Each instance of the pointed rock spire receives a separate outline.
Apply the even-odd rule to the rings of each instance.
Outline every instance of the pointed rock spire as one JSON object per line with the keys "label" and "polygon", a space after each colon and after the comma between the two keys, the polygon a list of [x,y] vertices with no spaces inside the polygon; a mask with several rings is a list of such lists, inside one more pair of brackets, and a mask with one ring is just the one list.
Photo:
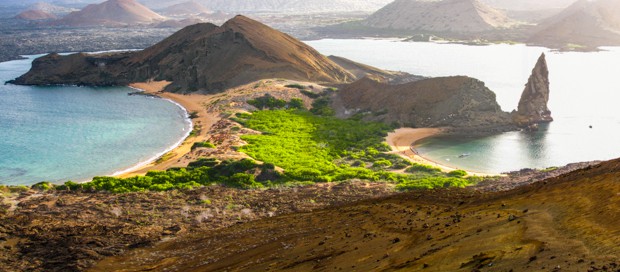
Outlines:
{"label": "pointed rock spire", "polygon": [[513,121],[519,126],[526,127],[540,123],[553,121],[550,111],[547,106],[550,91],[549,87],[548,70],[544,52],[539,58],[525,87],[520,100],[517,111],[513,113]]}

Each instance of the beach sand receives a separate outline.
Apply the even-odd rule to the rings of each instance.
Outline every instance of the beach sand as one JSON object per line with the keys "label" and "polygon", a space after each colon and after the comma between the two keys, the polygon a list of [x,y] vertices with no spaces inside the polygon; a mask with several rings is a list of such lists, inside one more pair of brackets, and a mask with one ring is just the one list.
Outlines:
{"label": "beach sand", "polygon": [[[419,140],[441,134],[444,130],[440,128],[400,128],[388,134],[386,140],[387,144],[392,148],[392,154],[397,154],[413,162],[438,167],[443,171],[446,172],[454,171],[459,169],[440,164],[423,157],[413,152],[411,147]],[[497,176],[494,174],[473,172],[471,171],[465,171],[471,176]]]}
{"label": "beach sand", "polygon": [[190,161],[186,156],[191,150],[192,145],[197,142],[201,142],[207,140],[207,133],[210,127],[220,119],[217,115],[207,112],[204,103],[208,100],[208,96],[196,94],[191,94],[187,95],[164,92],[162,90],[171,82],[163,81],[150,81],[152,82],[131,83],[130,87],[142,90],[147,94],[155,95],[167,99],[169,99],[179,104],[186,109],[189,113],[196,112],[198,117],[191,120],[195,129],[200,128],[201,132],[197,135],[187,137],[182,144],[177,147],[163,156],[164,160],[159,162],[152,162],[137,169],[117,175],[117,177],[125,178],[138,175],[143,175],[152,170],[165,170],[172,167],[185,167]]}

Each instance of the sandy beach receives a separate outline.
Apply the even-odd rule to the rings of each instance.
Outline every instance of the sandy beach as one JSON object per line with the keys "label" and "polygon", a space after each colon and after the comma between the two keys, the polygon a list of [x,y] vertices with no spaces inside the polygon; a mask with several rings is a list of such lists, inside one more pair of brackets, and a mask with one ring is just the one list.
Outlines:
{"label": "sandy beach", "polygon": [[[431,165],[439,168],[446,172],[454,171],[459,169],[440,164],[436,162],[423,157],[413,152],[412,147],[417,141],[440,134],[445,130],[438,128],[398,128],[393,132],[387,134],[386,141],[393,151],[391,153],[400,155],[402,157],[408,159],[413,162],[427,165]],[[495,176],[495,174],[482,173],[467,171],[468,175],[475,176]]]}
{"label": "sandy beach", "polygon": [[195,112],[198,117],[192,119],[194,129],[198,128],[201,132],[196,135],[187,137],[182,144],[177,147],[163,156],[164,160],[156,163],[155,161],[128,172],[117,175],[124,178],[139,175],[143,175],[152,170],[165,170],[172,167],[185,167],[190,162],[185,155],[189,153],[193,144],[197,142],[201,142],[207,140],[207,133],[209,128],[219,120],[219,117],[206,111],[204,104],[208,98],[207,96],[194,94],[187,95],[171,93],[161,91],[171,82],[163,81],[153,81],[149,82],[133,83],[128,86],[133,88],[143,90],[146,94],[150,94],[174,101],[182,106],[190,113]]}

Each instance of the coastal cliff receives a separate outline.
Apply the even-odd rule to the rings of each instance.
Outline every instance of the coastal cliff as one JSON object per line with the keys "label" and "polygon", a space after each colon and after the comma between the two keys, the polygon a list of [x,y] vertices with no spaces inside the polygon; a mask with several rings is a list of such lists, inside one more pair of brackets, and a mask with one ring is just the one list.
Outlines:
{"label": "coastal cliff", "polygon": [[535,126],[539,123],[549,122],[553,121],[553,119],[547,105],[549,100],[550,86],[548,75],[549,73],[544,52],[539,58],[526,85],[521,97],[518,107],[518,110],[512,113],[513,120],[519,127],[526,127]]}
{"label": "coastal cliff", "polygon": [[345,86],[334,95],[332,105],[339,117],[347,118],[354,116],[370,121],[379,121],[407,127],[437,127],[452,128],[455,132],[471,134],[488,133],[516,130],[521,128],[530,129],[535,129],[539,123],[552,121],[551,113],[547,107],[549,99],[549,88],[548,69],[544,54],[542,54],[533,70],[525,89],[522,94],[518,110],[511,113],[504,112],[497,102],[495,93],[488,89],[482,81],[464,76],[428,78],[424,79],[419,78],[411,82],[401,82],[395,83],[390,77],[383,77],[379,74],[372,75]]}
{"label": "coastal cliff", "polygon": [[366,120],[380,121],[388,123],[396,123],[401,126],[416,127],[451,127],[473,131],[481,129],[493,131],[502,131],[515,129],[508,113],[502,111],[496,100],[495,94],[485,86],[483,82],[473,78],[463,76],[445,77],[431,78],[403,84],[393,85],[383,82],[379,79],[367,77],[343,88],[335,95],[333,105],[339,117],[361,116]]}
{"label": "coastal cliff", "polygon": [[284,78],[294,80],[329,83],[344,83],[353,81],[356,77],[309,46],[294,38],[244,16],[237,16],[221,26],[206,23],[193,25],[183,29],[157,44],[144,50],[129,53],[111,54],[77,54],[66,56],[53,54],[34,60],[32,70],[9,83],[28,85],[52,85],[57,84],[92,85],[126,85],[132,82],[140,82],[152,80],[164,80],[174,82],[165,89],[172,92],[192,92],[201,91],[207,93],[219,92],[229,88],[268,78]]}

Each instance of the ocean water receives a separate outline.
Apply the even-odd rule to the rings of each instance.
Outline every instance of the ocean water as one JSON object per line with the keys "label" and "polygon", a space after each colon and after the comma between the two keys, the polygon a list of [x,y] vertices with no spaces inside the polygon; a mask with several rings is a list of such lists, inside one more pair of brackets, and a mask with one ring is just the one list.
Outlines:
{"label": "ocean water", "polygon": [[[489,88],[496,93],[498,102],[506,112],[516,108],[525,84],[540,54],[545,52],[550,72],[551,91],[549,106],[555,121],[535,132],[510,132],[484,137],[448,136],[430,138],[419,142],[416,148],[424,156],[439,163],[462,169],[492,173],[498,173],[526,168],[546,168],[576,162],[596,160],[607,160],[620,157],[620,76],[620,47],[607,47],[601,52],[554,52],[546,48],[503,44],[484,46],[412,42],[402,42],[394,40],[344,40],[327,39],[307,42],[325,55],[337,55],[385,69],[396,70],[432,77],[458,75],[467,75],[484,81]],[[459,158],[462,153],[470,155]]]}
{"label": "ocean water", "polygon": [[68,180],[83,181],[99,175],[109,175],[120,172],[152,160],[179,143],[191,131],[191,125],[183,108],[167,100],[142,96],[128,96],[132,89],[125,87],[94,88],[65,86],[59,87],[40,87],[5,85],[3,83],[28,71],[34,55],[28,59],[0,63],[0,126],[0,184],[22,184],[27,185],[42,181],[63,182]]}

